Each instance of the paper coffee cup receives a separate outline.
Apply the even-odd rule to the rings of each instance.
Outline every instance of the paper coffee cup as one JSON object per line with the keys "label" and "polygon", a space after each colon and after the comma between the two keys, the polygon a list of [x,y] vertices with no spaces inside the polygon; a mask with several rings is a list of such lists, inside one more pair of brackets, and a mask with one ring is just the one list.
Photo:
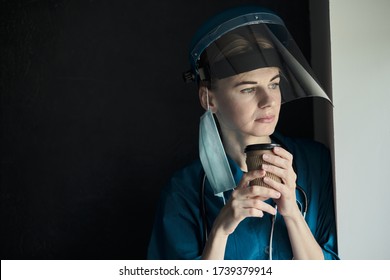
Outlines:
{"label": "paper coffee cup", "polygon": [[[249,145],[245,148],[246,158],[246,162],[248,171],[256,170],[260,170],[263,163],[262,155],[266,153],[273,154],[273,147],[280,147],[280,145],[275,143],[268,143],[266,144],[257,144]],[[270,187],[270,186],[264,183],[263,178],[256,178],[250,182],[250,186],[257,185],[259,186]],[[277,176],[270,172],[266,172],[266,176],[280,183],[281,179]],[[267,162],[264,163],[271,165],[271,164]]]}

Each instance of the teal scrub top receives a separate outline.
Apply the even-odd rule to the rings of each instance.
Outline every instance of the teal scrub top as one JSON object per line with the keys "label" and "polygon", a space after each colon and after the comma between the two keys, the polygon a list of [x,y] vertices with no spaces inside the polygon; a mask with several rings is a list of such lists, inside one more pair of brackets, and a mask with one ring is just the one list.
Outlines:
{"label": "teal scrub top", "polygon": [[[167,185],[163,188],[157,209],[147,253],[147,259],[200,259],[205,242],[203,221],[202,216],[201,190],[204,173],[200,161],[196,160],[191,164],[176,172]],[[306,221],[313,235],[323,251],[325,259],[338,259],[336,227],[335,220],[331,161],[329,151],[324,145],[311,140],[285,137],[278,132],[271,136],[273,141],[280,144],[293,155],[294,162],[293,167],[297,175],[297,184],[304,192],[296,189],[297,202],[301,209],[305,209],[305,194],[307,198],[307,206]],[[272,216],[266,213],[263,218],[250,217],[243,220],[229,237],[227,243],[225,253],[225,259],[236,260],[243,259],[269,259],[269,247],[272,223]],[[272,259],[281,259],[288,260],[293,258],[291,246],[283,217],[278,214],[275,220],[272,247]],[[223,198],[214,195],[209,183],[206,178],[204,196],[207,228],[211,229],[214,221],[224,204]],[[235,162],[229,158],[230,166],[237,185],[243,173]],[[230,197],[232,191],[228,191],[223,194],[227,202]],[[268,203],[274,203],[270,199]]]}

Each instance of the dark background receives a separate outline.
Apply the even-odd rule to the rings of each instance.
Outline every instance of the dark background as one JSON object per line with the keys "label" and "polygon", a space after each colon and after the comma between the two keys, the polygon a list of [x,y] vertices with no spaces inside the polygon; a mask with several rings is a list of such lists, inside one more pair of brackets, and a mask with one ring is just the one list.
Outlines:
{"label": "dark background", "polygon": [[[308,0],[294,1],[212,1],[208,0],[190,1],[181,0],[105,1],[57,0],[16,1],[0,1],[0,25],[1,159],[1,259],[145,259],[148,242],[159,192],[174,170],[197,157],[198,121],[202,112],[194,85],[184,84],[181,74],[190,67],[187,58],[187,46],[197,27],[209,16],[222,9],[242,3],[258,3],[274,10],[281,16],[306,57],[310,60],[310,29]],[[313,132],[311,100],[304,100],[283,106],[279,129],[290,135],[312,137]]]}

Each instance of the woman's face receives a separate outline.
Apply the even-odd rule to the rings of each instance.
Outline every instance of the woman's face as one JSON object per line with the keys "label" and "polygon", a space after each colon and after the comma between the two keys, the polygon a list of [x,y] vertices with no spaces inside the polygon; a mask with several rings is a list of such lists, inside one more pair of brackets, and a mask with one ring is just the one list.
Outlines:
{"label": "woman's face", "polygon": [[214,109],[223,133],[234,133],[240,137],[248,138],[249,137],[268,137],[274,132],[279,116],[281,101],[281,94],[279,86],[280,80],[279,68],[275,67],[270,67],[266,68],[261,68],[217,81],[215,89],[212,94]]}

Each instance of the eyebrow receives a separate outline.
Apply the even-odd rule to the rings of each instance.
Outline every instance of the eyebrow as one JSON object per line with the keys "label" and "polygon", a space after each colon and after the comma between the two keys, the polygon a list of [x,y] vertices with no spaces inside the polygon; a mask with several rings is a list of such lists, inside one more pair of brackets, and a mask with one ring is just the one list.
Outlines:
{"label": "eyebrow", "polygon": [[[238,83],[233,86],[236,87],[243,85],[254,85],[258,83],[254,81],[242,81]],[[282,75],[279,74],[275,75],[275,76],[271,78],[269,82],[271,82],[278,78],[282,77],[280,76]]]}

